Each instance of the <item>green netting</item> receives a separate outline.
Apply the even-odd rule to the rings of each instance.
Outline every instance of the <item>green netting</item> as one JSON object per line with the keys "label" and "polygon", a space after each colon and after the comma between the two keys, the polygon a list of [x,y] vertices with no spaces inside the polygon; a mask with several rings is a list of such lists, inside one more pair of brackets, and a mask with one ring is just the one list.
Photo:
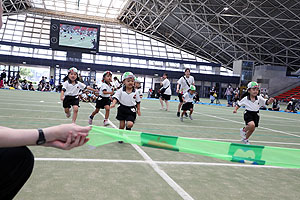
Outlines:
{"label": "green netting", "polygon": [[251,145],[247,145],[234,143],[215,141],[197,139],[153,134],[149,133],[145,133],[102,127],[93,126],[93,127],[89,135],[90,140],[87,144],[94,146],[99,146],[113,142],[119,141],[123,141],[127,143],[156,148],[158,148],[187,153],[197,154],[234,162],[247,163],[259,165],[268,165],[292,168],[300,168],[300,149],[284,148],[267,146]]}

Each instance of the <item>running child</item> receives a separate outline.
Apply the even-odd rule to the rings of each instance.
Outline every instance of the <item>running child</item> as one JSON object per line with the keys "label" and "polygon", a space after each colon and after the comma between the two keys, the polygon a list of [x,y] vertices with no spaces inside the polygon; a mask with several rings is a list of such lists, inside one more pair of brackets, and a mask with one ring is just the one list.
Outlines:
{"label": "running child", "polygon": [[237,103],[233,113],[237,113],[237,111],[241,106],[245,106],[244,119],[246,126],[246,127],[240,129],[241,141],[245,144],[250,144],[249,142],[249,138],[255,130],[255,127],[258,127],[260,117],[259,116],[259,109],[261,106],[268,105],[274,101],[273,97],[268,100],[260,96],[259,87],[259,85],[255,82],[249,82],[247,86],[247,92],[242,96],[240,101],[238,102]]}
{"label": "running child", "polygon": [[118,90],[117,91],[113,96],[113,101],[110,108],[114,108],[117,102],[121,105],[118,108],[116,119],[120,121],[119,129],[124,129],[126,125],[126,130],[131,130],[136,119],[136,115],[137,113],[140,117],[141,115],[140,108],[140,104],[141,100],[139,95],[137,91],[134,87],[135,77],[133,73],[129,72],[125,72],[122,77],[123,83],[123,87]]}
{"label": "running child", "polygon": [[72,123],[75,123],[77,118],[79,103],[79,93],[81,90],[88,89],[94,91],[98,91],[80,82],[79,81],[78,74],[78,70],[74,67],[73,67],[68,70],[68,75],[63,79],[64,81],[61,92],[60,99],[63,101],[63,105],[66,116],[68,119],[71,115],[71,111],[70,109],[72,105],[73,109],[73,112]]}
{"label": "running child", "polygon": [[193,112],[193,100],[195,95],[196,87],[193,85],[191,85],[188,91],[182,96],[183,101],[184,105],[183,103],[182,108],[183,113],[182,111],[180,119],[183,123],[183,116],[186,115],[187,111],[190,111],[189,116],[190,119],[193,120],[192,116],[191,116]]}
{"label": "running child", "polygon": [[92,125],[92,123],[94,116],[98,113],[100,109],[105,109],[105,118],[103,122],[104,126],[110,125],[109,124],[108,120],[109,116],[111,100],[111,95],[115,94],[114,93],[114,90],[112,84],[111,85],[112,79],[112,73],[111,71],[107,71],[103,73],[102,83],[99,93],[100,91],[99,96],[96,101],[96,108],[89,118],[89,124]]}
{"label": "running child", "polygon": [[137,78],[135,78],[135,84],[134,82],[135,91],[136,89],[138,93],[141,99],[142,99],[143,95],[142,92],[141,83],[139,79]]}

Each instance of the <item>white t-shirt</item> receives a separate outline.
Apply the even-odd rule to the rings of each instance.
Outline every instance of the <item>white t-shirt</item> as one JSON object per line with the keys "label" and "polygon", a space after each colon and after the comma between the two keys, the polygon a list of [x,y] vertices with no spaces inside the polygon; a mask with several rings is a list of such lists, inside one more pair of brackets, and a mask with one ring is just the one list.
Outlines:
{"label": "white t-shirt", "polygon": [[139,94],[137,90],[133,89],[133,90],[129,95],[126,91],[126,87],[125,86],[121,88],[113,95],[113,98],[116,98],[120,103],[121,104],[125,106],[130,106],[128,107],[134,106],[138,103],[142,102],[141,101]]}
{"label": "white t-shirt", "polygon": [[264,97],[258,96],[256,97],[254,102],[253,103],[250,99],[250,96],[249,95],[245,97],[236,103],[239,107],[244,106],[245,106],[246,110],[251,111],[259,111],[259,108],[266,105],[266,104],[268,100],[263,98]]}
{"label": "white t-shirt", "polygon": [[191,93],[187,92],[185,93],[184,93],[183,97],[185,102],[187,103],[188,102],[193,102],[193,99],[195,95],[195,93],[193,94],[189,94]]}
{"label": "white t-shirt", "polygon": [[119,88],[121,84],[120,85],[119,81],[116,81],[114,82],[115,88]]}
{"label": "white t-shirt", "polygon": [[[189,76],[189,78],[188,78],[186,76],[181,77],[177,82],[179,85],[180,83],[180,86],[179,93],[183,94],[187,92],[189,90],[190,86],[188,86],[187,81],[190,85],[194,85],[195,83],[194,78],[193,76]],[[185,77],[185,80],[184,78]]]}
{"label": "white t-shirt", "polygon": [[108,83],[103,82],[100,89],[99,95],[102,97],[109,97],[112,95],[110,94],[104,94],[103,91],[110,92],[112,92],[112,86],[107,84]]}
{"label": "white t-shirt", "polygon": [[138,94],[139,94],[140,98],[141,97],[143,96],[142,89],[143,88],[138,88],[140,89],[136,89]]}
{"label": "white t-shirt", "polygon": [[84,90],[86,87],[86,85],[80,82],[77,81],[76,80],[74,86],[70,81],[66,81],[61,85],[63,85],[62,90],[64,91],[64,95],[67,96],[78,96],[79,94],[80,90]]}
{"label": "white t-shirt", "polygon": [[171,88],[170,81],[167,79],[165,79],[162,83],[162,88],[167,88],[164,93],[166,95],[171,95]]}

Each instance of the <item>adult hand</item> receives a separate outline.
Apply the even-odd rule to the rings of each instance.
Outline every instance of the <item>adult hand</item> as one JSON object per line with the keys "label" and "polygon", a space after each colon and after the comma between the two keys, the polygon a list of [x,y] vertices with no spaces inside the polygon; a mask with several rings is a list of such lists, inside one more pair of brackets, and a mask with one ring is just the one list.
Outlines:
{"label": "adult hand", "polygon": [[110,108],[114,108],[115,106],[115,104],[111,104]]}
{"label": "adult hand", "polygon": [[62,101],[64,101],[65,96],[61,96],[60,99]]}
{"label": "adult hand", "polygon": [[84,145],[87,141],[88,143],[89,138],[83,137],[85,136],[80,136],[78,135],[72,143],[72,133],[68,134],[67,140],[64,142],[57,140],[45,143],[44,146],[52,147],[64,150],[69,150],[75,147],[78,147]]}
{"label": "adult hand", "polygon": [[176,93],[179,93],[179,89],[178,90],[177,88]]}
{"label": "adult hand", "polygon": [[47,128],[44,129],[44,132],[46,139],[47,142],[57,141],[58,140],[63,142],[67,141],[69,134],[71,134],[71,140],[72,142],[77,138],[75,137],[80,136],[84,137],[88,136],[88,133],[91,129],[91,127],[87,126],[85,127],[79,126],[73,123],[74,124],[65,124]]}
{"label": "adult hand", "polygon": [[138,116],[141,116],[141,111],[139,109],[137,112]]}

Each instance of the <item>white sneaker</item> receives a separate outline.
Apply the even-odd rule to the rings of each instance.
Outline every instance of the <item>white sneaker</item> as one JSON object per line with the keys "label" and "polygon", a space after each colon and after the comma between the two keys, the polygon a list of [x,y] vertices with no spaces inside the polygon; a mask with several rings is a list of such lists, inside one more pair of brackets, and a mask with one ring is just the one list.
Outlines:
{"label": "white sneaker", "polygon": [[90,125],[92,125],[93,119],[89,118],[88,123]]}
{"label": "white sneaker", "polygon": [[246,133],[243,129],[242,127],[240,130],[240,135],[242,139],[245,139],[246,137]]}
{"label": "white sneaker", "polygon": [[107,119],[103,121],[104,126],[108,126],[109,125],[109,121]]}
{"label": "white sneaker", "polygon": [[190,114],[189,116],[190,120],[193,120],[192,116]]}
{"label": "white sneaker", "polygon": [[244,144],[249,145],[250,145],[250,143],[248,139],[243,139],[241,140]]}
{"label": "white sneaker", "polygon": [[183,117],[180,117],[180,121],[183,122]]}

